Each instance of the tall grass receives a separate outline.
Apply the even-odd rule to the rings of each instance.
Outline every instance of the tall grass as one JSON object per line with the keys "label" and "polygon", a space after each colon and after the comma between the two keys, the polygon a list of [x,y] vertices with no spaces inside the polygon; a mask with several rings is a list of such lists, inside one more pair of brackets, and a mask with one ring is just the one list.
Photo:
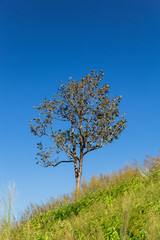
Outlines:
{"label": "tall grass", "polygon": [[4,239],[8,240],[10,239],[11,229],[14,219],[13,212],[13,205],[14,195],[15,187],[15,183],[10,183],[8,186],[8,191],[7,196],[1,194],[0,197],[0,207],[1,211],[0,226],[0,231],[1,239],[5,238]]}
{"label": "tall grass", "polygon": [[119,171],[111,174],[101,174],[100,177],[92,177],[89,183],[83,181],[80,193],[73,192],[70,196],[64,196],[60,199],[51,199],[48,203],[41,205],[30,205],[26,211],[24,212],[20,221],[16,226],[9,223],[11,218],[7,218],[8,222],[0,233],[0,239],[19,240],[59,240],[63,239],[70,240],[125,240],[133,239],[138,240],[156,240],[160,239],[160,156],[153,158],[148,156],[143,165],[131,164]]}

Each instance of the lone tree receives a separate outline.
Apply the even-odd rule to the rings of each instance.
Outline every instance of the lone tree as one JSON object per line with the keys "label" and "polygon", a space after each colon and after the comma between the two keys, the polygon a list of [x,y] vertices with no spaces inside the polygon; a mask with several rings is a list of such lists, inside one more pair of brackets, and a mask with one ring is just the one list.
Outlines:
{"label": "lone tree", "polygon": [[[55,167],[62,163],[73,163],[76,182],[76,188],[79,188],[82,174],[83,159],[86,154],[94,150],[101,148],[107,143],[111,143],[114,139],[118,139],[118,137],[126,126],[126,119],[124,119],[124,113],[120,118],[119,105],[122,96],[116,97],[108,96],[109,92],[109,85],[105,84],[100,87],[99,86],[103,78],[103,71],[101,71],[97,74],[93,71],[79,81],[76,81],[70,78],[67,84],[61,85],[56,95],[54,95],[53,100],[49,99],[49,100],[46,99],[36,108],[39,112],[38,116],[32,120],[30,124],[31,128],[31,131],[34,135],[39,137],[46,136],[51,140],[51,146],[44,148],[42,142],[37,144],[39,151],[37,154],[39,159],[37,163],[44,167]],[[61,125],[64,129],[55,130],[57,120],[67,122]],[[59,159],[58,157],[54,157],[55,154],[59,154],[61,151],[65,153],[68,159]]]}

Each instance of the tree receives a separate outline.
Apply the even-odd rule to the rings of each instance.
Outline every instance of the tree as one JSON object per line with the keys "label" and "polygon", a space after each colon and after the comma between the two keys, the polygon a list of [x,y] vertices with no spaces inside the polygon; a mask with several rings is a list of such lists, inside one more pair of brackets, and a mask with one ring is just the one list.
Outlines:
{"label": "tree", "polygon": [[[36,164],[40,164],[44,167],[48,167],[50,166],[55,167],[62,163],[73,163],[76,182],[76,188],[79,188],[82,174],[82,169],[84,156],[90,152],[103,147],[105,144],[110,143],[115,139],[117,139],[126,126],[126,120],[123,113],[120,118],[119,105],[122,96],[116,97],[108,96],[110,88],[108,84],[105,84],[100,87],[99,86],[103,78],[103,71],[101,71],[97,74],[93,71],[79,81],[75,81],[70,77],[67,84],[62,84],[56,94],[54,94],[53,100],[49,99],[50,100],[45,99],[37,108],[39,112],[38,116],[31,121],[31,131],[34,135],[39,137],[46,136],[50,139],[52,143],[50,147],[44,148],[42,142],[37,144],[39,151],[37,154],[39,158]],[[65,129],[54,130],[55,125],[53,124],[57,121],[65,121]],[[54,154],[58,154],[62,151],[67,155],[67,160],[65,159],[53,158]]]}

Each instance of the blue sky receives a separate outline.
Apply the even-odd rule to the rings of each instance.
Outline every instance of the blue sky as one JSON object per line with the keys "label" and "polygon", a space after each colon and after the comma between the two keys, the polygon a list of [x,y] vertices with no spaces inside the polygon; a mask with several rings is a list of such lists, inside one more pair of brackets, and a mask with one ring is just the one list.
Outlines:
{"label": "blue sky", "polygon": [[51,196],[55,198],[65,193],[72,192],[75,186],[74,172],[72,164],[61,165],[56,168],[49,168],[45,169],[36,165],[35,160],[37,151],[36,144],[39,139],[30,134],[29,121],[34,118],[37,113],[32,107],[40,104],[46,98],[51,98],[59,86],[59,81],[66,83],[70,76],[78,80],[93,70],[99,72],[102,68],[104,72],[104,83],[110,84],[110,95],[122,95],[122,100],[120,106],[121,113],[126,113],[127,127],[120,138],[102,149],[92,152],[86,156],[83,168],[83,179],[89,180],[92,175],[97,175],[121,168],[134,159],[142,162],[146,153],[155,156],[159,153],[160,117],[160,26],[160,1],[142,0],[120,0],[105,1],[99,0],[62,0],[58,1],[48,0],[44,1],[40,0],[0,0],[0,101],[1,107],[0,130],[0,191],[6,188],[9,182],[15,181],[17,190],[15,206],[18,211],[23,210],[30,202],[39,203],[47,201]]}

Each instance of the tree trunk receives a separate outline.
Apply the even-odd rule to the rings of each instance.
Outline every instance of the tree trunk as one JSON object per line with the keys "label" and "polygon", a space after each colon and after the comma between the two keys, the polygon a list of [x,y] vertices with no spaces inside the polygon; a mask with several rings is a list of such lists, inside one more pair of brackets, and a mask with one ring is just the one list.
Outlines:
{"label": "tree trunk", "polygon": [[[80,186],[81,176],[78,176],[76,179],[76,191],[80,189]],[[78,173],[78,175],[79,175],[79,174]]]}
{"label": "tree trunk", "polygon": [[79,192],[80,188],[80,185],[82,173],[83,158],[84,157],[80,157],[79,167],[77,170],[77,164],[75,170],[76,184],[76,192],[78,190]]}
{"label": "tree trunk", "polygon": [[80,196],[80,186],[81,178],[81,174],[80,176],[78,171],[78,176],[76,178],[76,187],[75,196],[75,200],[78,201]]}
{"label": "tree trunk", "polygon": [[79,167],[77,164],[77,160],[74,161],[74,169],[75,173],[76,185],[76,191],[77,199],[80,191],[80,187],[82,172],[82,168],[83,160],[83,156],[81,155],[79,163]]}

